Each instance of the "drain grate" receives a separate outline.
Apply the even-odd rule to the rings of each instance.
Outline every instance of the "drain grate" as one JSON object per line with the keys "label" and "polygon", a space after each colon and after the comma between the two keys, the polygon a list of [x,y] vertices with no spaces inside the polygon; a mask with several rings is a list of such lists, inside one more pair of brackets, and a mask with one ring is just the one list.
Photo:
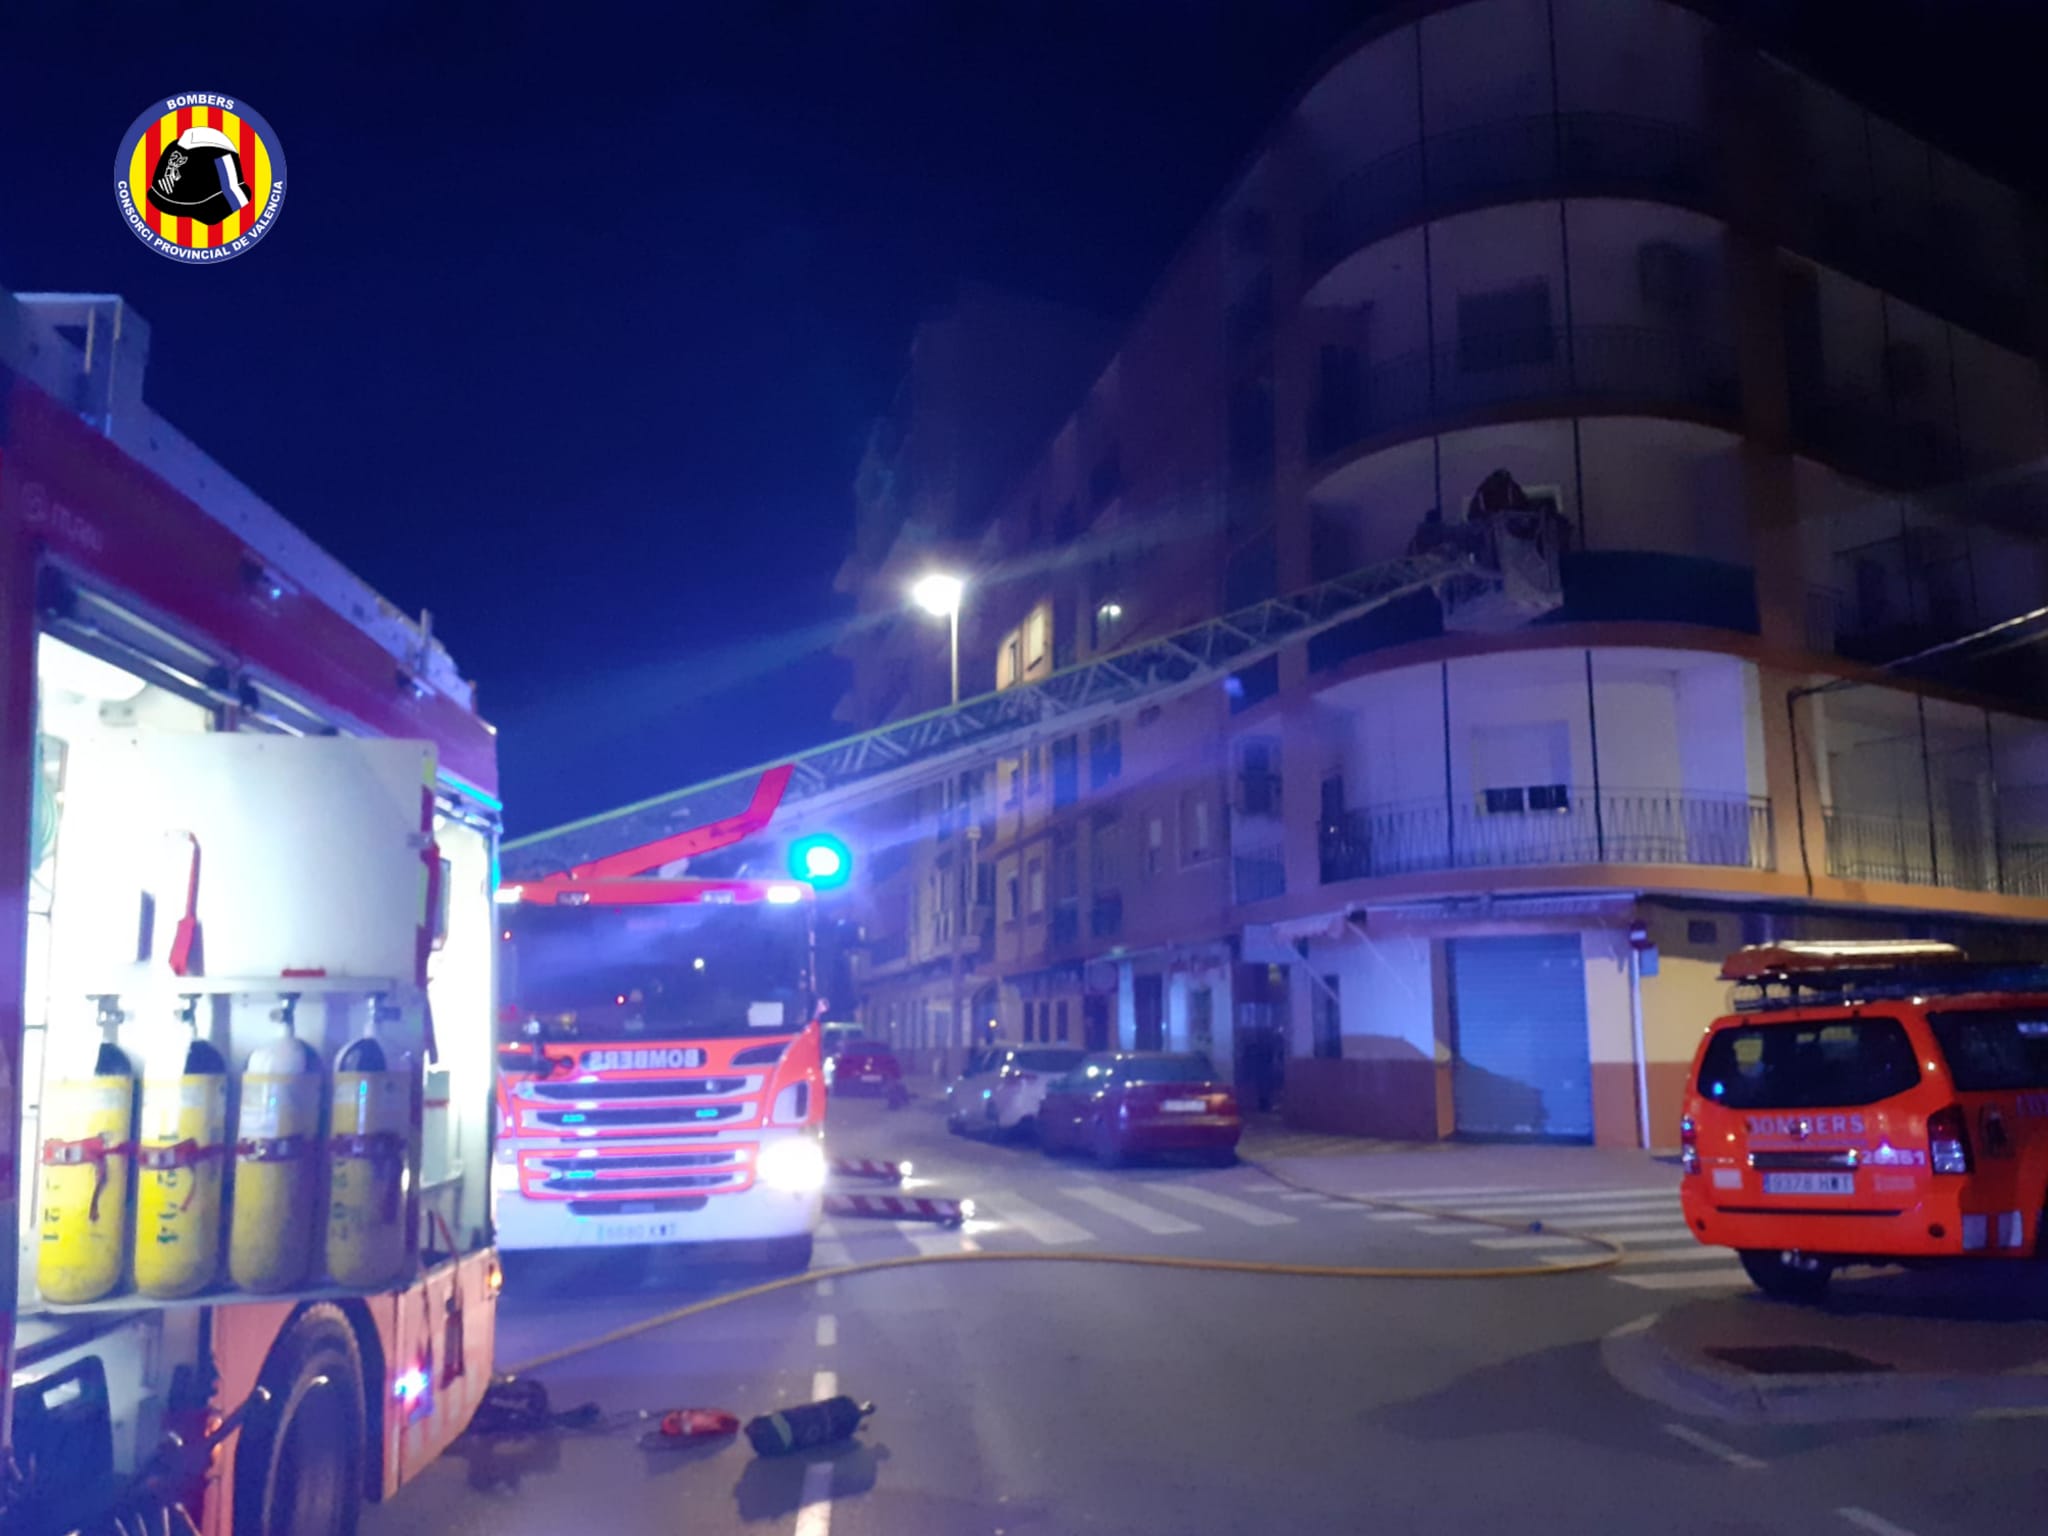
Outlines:
{"label": "drain grate", "polygon": [[1709,1356],[1755,1374],[1774,1375],[1862,1374],[1891,1372],[1894,1366],[1833,1347],[1802,1345],[1773,1346],[1736,1346],[1712,1348],[1705,1351]]}

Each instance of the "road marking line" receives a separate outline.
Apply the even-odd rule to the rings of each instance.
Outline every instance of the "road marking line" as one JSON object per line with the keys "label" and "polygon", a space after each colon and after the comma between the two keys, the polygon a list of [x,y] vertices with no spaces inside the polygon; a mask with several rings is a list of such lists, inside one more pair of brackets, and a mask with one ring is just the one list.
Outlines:
{"label": "road marking line", "polygon": [[816,1318],[816,1345],[820,1348],[828,1348],[835,1347],[837,1342],[837,1319],[833,1314],[822,1314]]}
{"label": "road marking line", "polygon": [[1319,1200],[1325,1197],[1320,1192],[1294,1189],[1281,1192],[1279,1196],[1280,1200],[1289,1201]]}
{"label": "road marking line", "polygon": [[1155,1235],[1168,1235],[1201,1231],[1199,1225],[1104,1189],[1076,1187],[1061,1190],[1062,1194],[1069,1198],[1079,1200]]}
{"label": "road marking line", "polygon": [[977,1215],[1008,1223],[1047,1247],[1059,1247],[1094,1240],[1094,1234],[1087,1229],[1005,1190],[985,1201],[977,1199]]}
{"label": "road marking line", "polygon": [[836,1283],[832,1278],[828,1277],[815,1282],[814,1289],[818,1296],[828,1298],[834,1294]]}
{"label": "road marking line", "polygon": [[818,1241],[814,1246],[814,1262],[817,1267],[831,1269],[844,1267],[851,1263],[851,1255],[844,1242],[836,1239]]}
{"label": "road marking line", "polygon": [[1489,1185],[1434,1188],[1366,1189],[1350,1192],[1374,1199],[1413,1201],[1468,1197],[1509,1197],[1530,1194],[1539,1194],[1543,1191],[1522,1187]]}
{"label": "road marking line", "polygon": [[827,1369],[821,1369],[814,1372],[812,1391],[812,1402],[820,1402],[838,1395],[838,1380],[835,1372]]}
{"label": "road marking line", "polygon": [[1764,1461],[1727,1445],[1683,1424],[1665,1424],[1664,1428],[1667,1433],[1700,1451],[1718,1458],[1731,1465],[1746,1469],[1761,1469],[1767,1465]]}
{"label": "road marking line", "polygon": [[1273,1226],[1296,1223],[1294,1216],[1235,1199],[1198,1186],[1155,1183],[1144,1186],[1150,1191],[1222,1214],[1254,1226]]}
{"label": "road marking line", "polygon": [[[1661,1227],[1662,1232],[1685,1233],[1685,1227],[1671,1225],[1672,1217],[1668,1214],[1640,1218],[1593,1216],[1584,1221],[1563,1221],[1546,1225],[1546,1230],[1553,1230],[1561,1233],[1599,1229],[1600,1235],[1620,1240],[1628,1239],[1629,1235],[1624,1229]],[[1470,1221],[1458,1221],[1421,1226],[1414,1230],[1427,1235],[1446,1236],[1473,1232],[1485,1223]]]}
{"label": "road marking line", "polygon": [[1521,1207],[1475,1206],[1459,1206],[1452,1209],[1499,1218],[1554,1221],[1578,1218],[1588,1219],[1610,1216],[1621,1218],[1645,1214],[1676,1215],[1680,1209],[1678,1201],[1659,1196],[1638,1200],[1593,1202]]}
{"label": "road marking line", "polygon": [[1567,1236],[1551,1234],[1473,1239],[1472,1247],[1493,1251],[1519,1251],[1570,1246],[1581,1249],[1585,1246],[1579,1239]]}
{"label": "road marking line", "polygon": [[1425,1235],[1443,1236],[1467,1235],[1486,1228],[1483,1223],[1460,1221],[1436,1222],[1414,1228],[1417,1233]]}
{"label": "road marking line", "polygon": [[943,1230],[932,1232],[915,1232],[908,1234],[908,1240],[918,1253],[926,1256],[967,1251],[978,1251],[979,1245],[971,1238],[954,1231]]}
{"label": "road marking line", "polygon": [[1664,1202],[1677,1205],[1679,1196],[1677,1189],[1645,1189],[1581,1190],[1576,1192],[1467,1202],[1468,1208],[1489,1210],[1533,1208],[1548,1206],[1570,1206]]}
{"label": "road marking line", "polygon": [[1837,1508],[1836,1513],[1847,1522],[1877,1536],[1915,1536],[1910,1530],[1871,1512],[1854,1506]]}
{"label": "road marking line", "polygon": [[[1630,1265],[1644,1262],[1664,1264],[1686,1264],[1716,1262],[1725,1263],[1728,1257],[1727,1250],[1694,1245],[1690,1248],[1676,1247],[1660,1249],[1629,1249],[1624,1262]],[[1544,1256],[1541,1261],[1550,1264],[1561,1264],[1573,1262],[1568,1256]]]}
{"label": "road marking line", "polygon": [[805,1470],[800,1498],[801,1502],[794,1530],[796,1536],[829,1536],[832,1510],[831,1499],[833,1472],[832,1462],[811,1462]]}
{"label": "road marking line", "polygon": [[1418,1222],[1430,1219],[1429,1213],[1404,1211],[1368,1211],[1367,1219],[1385,1222]]}
{"label": "road marking line", "polygon": [[1666,1290],[1714,1287],[1741,1287],[1750,1284],[1747,1274],[1740,1267],[1727,1271],[1715,1271],[1703,1274],[1689,1271],[1661,1272],[1634,1274],[1616,1273],[1611,1277],[1619,1283],[1646,1290]]}

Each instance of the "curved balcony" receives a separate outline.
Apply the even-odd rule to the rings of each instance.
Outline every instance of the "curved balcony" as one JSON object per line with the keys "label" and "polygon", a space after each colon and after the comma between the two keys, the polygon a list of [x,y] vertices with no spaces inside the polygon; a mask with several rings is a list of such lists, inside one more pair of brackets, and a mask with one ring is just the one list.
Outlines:
{"label": "curved balcony", "polygon": [[1629,197],[1713,211],[1717,173],[1712,140],[1695,129],[1657,120],[1605,113],[1568,113],[1510,119],[1432,136],[1393,151],[1343,176],[1307,219],[1302,236],[1302,265],[1309,286],[1354,251],[1427,220],[1470,208],[1569,195]]}
{"label": "curved balcony", "polygon": [[1987,837],[1941,818],[1862,813],[1827,806],[1822,812],[1828,874],[1842,879],[1934,887],[2015,897],[2048,899],[2048,842],[2024,837]]}
{"label": "curved balcony", "polygon": [[1501,814],[1437,799],[1354,809],[1321,828],[1321,866],[1323,883],[1454,870],[1537,866],[1634,865],[1689,865],[1764,871],[1774,868],[1771,806],[1765,798],[1683,792],[1570,788],[1561,807]]}
{"label": "curved balcony", "polygon": [[1307,449],[1313,465],[1401,436],[1416,435],[1450,417],[1538,403],[1566,403],[1571,408],[1673,413],[1728,421],[1740,408],[1735,359],[1726,337],[1694,332],[1607,324],[1460,336],[1455,343],[1409,353],[1362,371],[1355,388],[1318,398],[1309,414]]}

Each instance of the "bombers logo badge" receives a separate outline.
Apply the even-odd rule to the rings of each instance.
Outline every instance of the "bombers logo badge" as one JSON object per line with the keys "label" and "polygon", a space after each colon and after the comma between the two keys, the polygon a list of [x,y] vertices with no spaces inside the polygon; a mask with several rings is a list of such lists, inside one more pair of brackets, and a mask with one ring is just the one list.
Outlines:
{"label": "bombers logo badge", "polygon": [[115,167],[116,198],[125,222],[140,241],[168,259],[192,262],[224,261],[247,252],[273,228],[287,188],[282,147],[266,121],[239,99],[207,92],[164,97],[139,116],[122,140]]}

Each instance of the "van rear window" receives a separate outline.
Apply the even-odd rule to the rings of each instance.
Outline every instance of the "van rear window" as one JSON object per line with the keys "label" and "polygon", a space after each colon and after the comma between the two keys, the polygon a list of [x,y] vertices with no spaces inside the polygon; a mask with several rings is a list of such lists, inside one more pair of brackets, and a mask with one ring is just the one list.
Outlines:
{"label": "van rear window", "polygon": [[1718,1031],[1707,1047],[1700,1069],[1698,1091],[1707,1098],[1735,1109],[1785,1109],[1863,1106],[1895,1095],[1917,1085],[1921,1074],[1909,1037],[1900,1022],[1891,1018],[1863,1016],[1851,1019],[1737,1026]]}
{"label": "van rear window", "polygon": [[1930,1022],[1945,1054],[1957,1089],[1965,1091],[2048,1089],[2048,1007],[2024,1010],[2009,1009],[1940,1011],[1930,1014]]}

